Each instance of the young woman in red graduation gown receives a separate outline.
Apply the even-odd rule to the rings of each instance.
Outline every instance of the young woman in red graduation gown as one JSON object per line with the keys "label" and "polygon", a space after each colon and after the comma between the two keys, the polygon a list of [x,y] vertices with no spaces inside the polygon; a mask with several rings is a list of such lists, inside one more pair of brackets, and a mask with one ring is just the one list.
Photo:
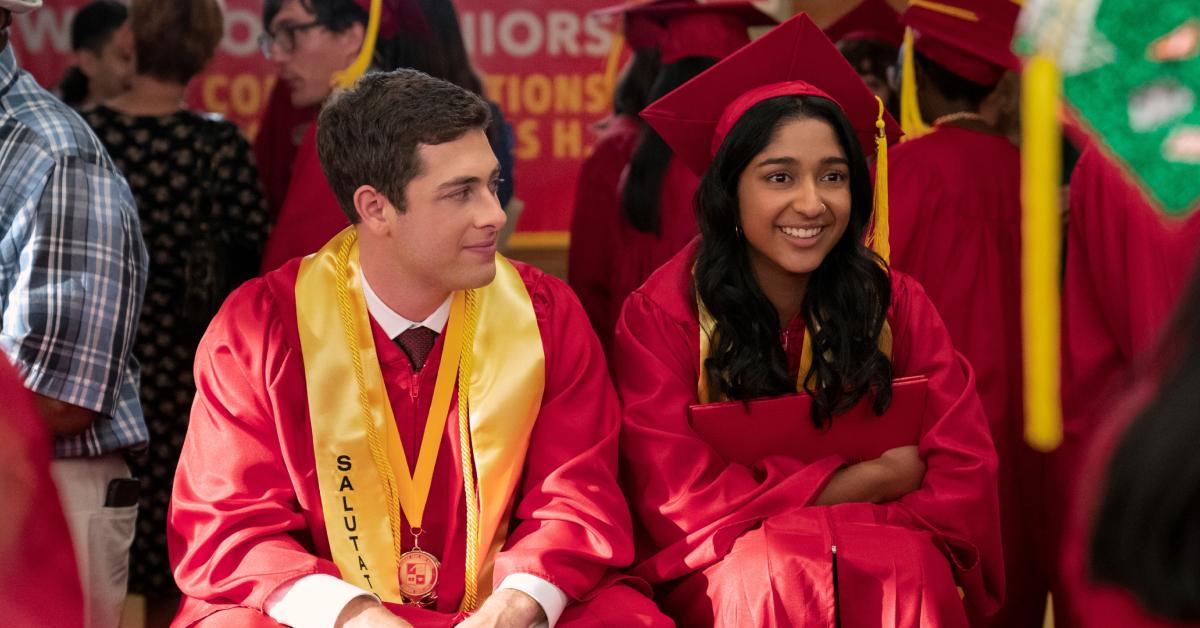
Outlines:
{"label": "young woman in red graduation gown", "polygon": [[[696,199],[702,237],[657,271],[625,304],[615,335],[615,368],[624,411],[622,442],[623,482],[641,530],[636,574],[656,584],[662,609],[686,626],[961,626],[997,607],[1003,593],[993,446],[969,369],[921,287],[862,245],[871,220],[871,181],[861,142],[873,135],[878,105],[860,79],[807,17],[799,15],[646,110],[643,115],[702,178]],[[826,427],[860,404],[871,406],[882,430],[903,418],[889,412],[893,378],[922,375],[929,382],[918,442],[858,463],[833,454],[814,460],[771,454],[752,464],[731,463],[718,453],[724,443],[706,441],[689,425],[689,408],[706,396],[740,401],[805,391],[812,395],[812,420]],[[756,424],[751,420],[730,430],[729,438],[755,439]],[[708,343],[701,343],[701,307],[713,321]],[[880,128],[893,128],[889,116],[880,118]]]}

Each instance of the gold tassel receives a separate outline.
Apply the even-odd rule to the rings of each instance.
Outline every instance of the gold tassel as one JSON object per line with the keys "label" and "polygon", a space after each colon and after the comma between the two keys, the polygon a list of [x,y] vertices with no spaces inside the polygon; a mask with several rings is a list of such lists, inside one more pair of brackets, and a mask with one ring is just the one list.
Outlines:
{"label": "gold tassel", "polygon": [[869,246],[882,258],[885,263],[890,263],[889,205],[888,196],[888,144],[884,114],[885,108],[882,100],[876,97],[879,107],[876,123],[877,134],[875,139],[876,157],[876,169],[874,186],[873,213],[873,222],[872,231],[869,237]]}
{"label": "gold tassel", "polygon": [[1061,133],[1058,115],[1061,81],[1058,68],[1050,56],[1039,54],[1030,59],[1024,68],[1021,107],[1022,135],[1021,192],[1023,209],[1022,230],[1022,308],[1024,343],[1025,437],[1030,446],[1041,451],[1051,451],[1061,443],[1063,434],[1060,392],[1060,276],[1062,227],[1060,209],[1061,153]]}
{"label": "gold tassel", "polygon": [[362,47],[356,60],[348,67],[335,73],[332,81],[335,89],[348,89],[367,71],[373,58],[382,15],[382,0],[371,0],[369,16]]}
{"label": "gold tassel", "polygon": [[924,121],[921,115],[918,99],[915,73],[913,35],[911,28],[906,28],[903,41],[902,69],[900,103],[900,123],[905,135],[902,142],[928,134],[932,130]]}

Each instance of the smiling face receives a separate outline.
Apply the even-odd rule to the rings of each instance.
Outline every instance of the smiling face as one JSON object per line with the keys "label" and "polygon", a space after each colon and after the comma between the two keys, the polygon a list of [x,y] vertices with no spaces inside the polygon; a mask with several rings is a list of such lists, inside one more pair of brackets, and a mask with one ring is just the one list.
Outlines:
{"label": "smiling face", "polygon": [[780,280],[805,280],[808,274],[817,269],[845,232],[850,219],[851,209],[850,169],[846,155],[832,126],[819,118],[802,118],[783,121],[775,130],[769,143],[750,163],[740,176],[737,190],[740,224],[749,247],[751,263],[761,283],[775,283]]}
{"label": "smiling face", "polygon": [[405,188],[405,209],[402,213],[390,204],[376,216],[368,210],[362,218],[373,232],[386,238],[388,245],[382,249],[396,271],[418,280],[424,285],[446,292],[481,287],[490,283],[495,275],[495,258],[499,233],[507,220],[496,194],[499,183],[499,164],[482,129],[474,129],[455,140],[435,145],[419,145],[416,152],[421,171]]}
{"label": "smiling face", "polygon": [[363,42],[364,28],[358,22],[341,32],[334,32],[320,25],[315,25],[316,16],[298,0],[286,0],[266,28],[277,39],[270,49],[270,59],[276,67],[280,80],[289,88],[293,104],[298,107],[317,105],[323,102],[332,91],[332,81],[335,73],[348,67],[356,58]]}

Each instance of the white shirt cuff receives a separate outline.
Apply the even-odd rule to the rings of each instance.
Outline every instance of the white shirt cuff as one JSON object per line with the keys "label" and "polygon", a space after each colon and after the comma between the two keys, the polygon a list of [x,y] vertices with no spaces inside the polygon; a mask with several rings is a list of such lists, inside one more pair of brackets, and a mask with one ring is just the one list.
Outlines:
{"label": "white shirt cuff", "polygon": [[545,624],[539,624],[534,628],[554,628],[570,600],[560,588],[541,578],[530,574],[520,573],[507,575],[496,590],[510,589],[517,590],[530,596],[541,606],[547,618]]}
{"label": "white shirt cuff", "polygon": [[266,613],[277,622],[293,628],[333,628],[342,610],[353,600],[363,596],[378,597],[371,593],[328,574],[313,574],[296,579],[290,584],[281,586],[273,592],[265,605]]}

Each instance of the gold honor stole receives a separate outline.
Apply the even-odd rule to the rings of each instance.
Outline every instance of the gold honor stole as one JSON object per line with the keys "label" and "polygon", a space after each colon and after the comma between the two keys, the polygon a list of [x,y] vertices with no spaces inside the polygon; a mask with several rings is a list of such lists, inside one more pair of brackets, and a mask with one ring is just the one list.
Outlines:
{"label": "gold honor stole", "polygon": [[[430,488],[437,447],[421,447],[415,474],[411,477],[378,361],[362,286],[356,232],[351,226],[302,261],[296,283],[297,316],[306,381],[319,490],[332,558],[344,580],[376,593],[386,602],[405,603],[400,586],[401,514],[418,527]],[[440,444],[456,379],[459,383],[457,408],[468,518],[466,580],[462,609],[471,610],[490,593],[493,558],[506,537],[508,514],[540,407],[545,383],[545,359],[537,321],[528,292],[516,268],[498,254],[496,279],[485,288],[455,292],[427,430],[434,430]]]}
{"label": "gold honor stole", "polygon": [[[709,389],[705,363],[710,354],[715,332],[716,322],[697,293],[696,300],[699,324],[699,371],[697,388],[699,404],[715,403],[723,400],[713,396]],[[803,338],[802,350],[797,378],[796,392],[805,392],[804,382],[812,366],[812,334],[806,329]],[[880,350],[890,359],[892,358],[892,334],[890,322],[885,320],[878,342]]]}

